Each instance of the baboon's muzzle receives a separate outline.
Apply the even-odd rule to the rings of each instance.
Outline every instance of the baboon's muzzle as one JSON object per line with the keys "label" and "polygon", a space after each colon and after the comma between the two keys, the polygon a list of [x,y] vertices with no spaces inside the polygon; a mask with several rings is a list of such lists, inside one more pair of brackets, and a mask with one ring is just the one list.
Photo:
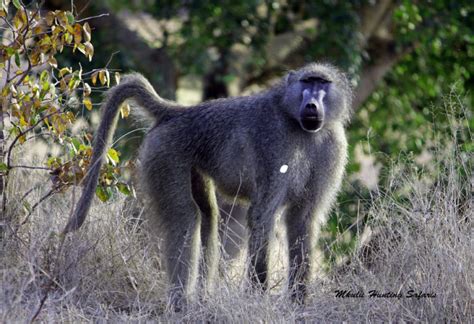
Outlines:
{"label": "baboon's muzzle", "polygon": [[324,111],[319,103],[315,99],[311,99],[308,103],[305,104],[301,114],[301,124],[304,129],[308,131],[314,132],[318,130],[323,126],[324,118]]}

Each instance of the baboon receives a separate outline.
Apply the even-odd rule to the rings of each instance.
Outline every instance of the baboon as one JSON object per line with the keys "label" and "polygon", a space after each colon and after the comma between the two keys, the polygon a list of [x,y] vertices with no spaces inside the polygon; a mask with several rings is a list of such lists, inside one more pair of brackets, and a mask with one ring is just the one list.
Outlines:
{"label": "baboon", "polygon": [[[272,232],[277,211],[284,210],[289,250],[289,284],[294,300],[303,301],[306,294],[306,284],[309,274],[311,249],[315,246],[320,224],[324,222],[341,184],[347,157],[347,145],[344,127],[350,119],[351,89],[344,74],[331,65],[311,63],[296,71],[289,72],[279,83],[267,90],[255,95],[207,101],[191,107],[184,107],[159,97],[145,78],[138,74],[128,75],[120,84],[109,90],[102,108],[102,120],[95,136],[91,166],[84,181],[85,186],[75,211],[66,227],[65,232],[76,230],[83,224],[91,203],[104,154],[113,134],[120,105],[127,99],[132,99],[154,117],[155,123],[146,135],[139,154],[142,191],[146,194],[151,213],[149,221],[152,231],[162,239],[165,263],[171,286],[170,293],[174,300],[184,300],[193,288],[199,264],[203,265],[204,271],[210,279],[215,273],[218,255],[217,223],[219,214],[216,191],[221,199],[237,199],[237,203],[248,208],[247,215],[249,264],[248,275],[253,286],[265,289],[267,285],[269,238]],[[200,258],[200,240],[203,258]]]}

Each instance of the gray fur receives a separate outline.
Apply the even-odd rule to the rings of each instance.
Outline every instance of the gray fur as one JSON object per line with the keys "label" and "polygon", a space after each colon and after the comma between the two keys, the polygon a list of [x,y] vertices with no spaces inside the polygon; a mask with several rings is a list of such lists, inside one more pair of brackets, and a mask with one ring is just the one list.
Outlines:
{"label": "gray fur", "polygon": [[[127,98],[133,98],[156,119],[156,123],[146,136],[140,151],[141,171],[141,183],[151,210],[150,221],[152,231],[163,240],[165,262],[171,285],[171,295],[178,300],[193,289],[198,263],[211,278],[215,273],[218,254],[217,223],[219,212],[216,196],[217,190],[220,199],[238,199],[238,203],[248,206],[247,218],[249,234],[248,247],[250,258],[249,276],[254,285],[266,287],[267,281],[268,242],[274,226],[276,211],[284,207],[287,227],[290,264],[289,283],[296,299],[301,300],[305,297],[305,283],[308,279],[311,247],[315,246],[319,225],[324,222],[340,187],[347,156],[347,144],[344,128],[350,117],[351,90],[344,75],[331,65],[310,64],[297,71],[292,71],[277,85],[264,92],[251,96],[214,100],[184,108],[160,98],[144,78],[136,74],[128,77],[124,82],[110,90],[103,108],[103,118],[96,136],[92,166],[86,179],[84,190],[75,213],[66,228],[66,232],[79,228],[85,219],[93,195],[106,146],[111,136],[120,104]],[[199,233],[202,241],[204,261],[199,264]],[[286,173],[279,172],[282,165],[289,165]],[[311,115],[302,122],[304,114]]]}

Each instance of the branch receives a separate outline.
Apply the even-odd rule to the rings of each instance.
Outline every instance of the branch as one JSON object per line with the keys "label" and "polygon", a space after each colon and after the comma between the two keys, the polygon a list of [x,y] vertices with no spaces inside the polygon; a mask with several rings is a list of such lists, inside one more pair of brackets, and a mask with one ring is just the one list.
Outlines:
{"label": "branch", "polygon": [[51,171],[51,169],[50,168],[35,166],[18,165],[12,165],[11,164],[10,169],[19,168],[29,169],[38,170],[42,170]]}
{"label": "branch", "polygon": [[376,2],[373,4],[369,3],[362,8],[359,15],[361,24],[359,30],[362,36],[361,42],[363,47],[367,44],[368,40],[384,25],[388,22],[386,18],[392,14],[396,4],[393,0],[382,0]]}
{"label": "branch", "polygon": [[75,22],[79,23],[90,20],[109,16],[109,13],[102,13],[104,14],[100,14],[95,16],[88,17],[81,19],[80,19]]}
{"label": "branch", "polygon": [[38,200],[31,208],[31,209],[28,214],[25,218],[20,224],[20,226],[23,226],[29,219],[29,218],[37,207],[48,198],[54,194],[55,193],[59,191],[59,189],[54,187]]}
{"label": "branch", "polygon": [[15,138],[10,145],[7,152],[7,173],[10,168],[11,170],[11,153],[13,149],[13,148],[21,137],[32,130],[36,127],[42,122],[53,115],[60,114],[64,113],[65,112],[58,111],[47,115],[43,117],[34,124],[25,130],[20,132]]}
{"label": "branch", "polygon": [[243,89],[255,83],[261,84],[278,75],[286,68],[295,68],[303,64],[299,59],[295,59],[297,53],[302,50],[305,44],[311,42],[316,38],[318,33],[308,33],[308,29],[317,29],[319,22],[316,18],[312,18],[296,23],[293,31],[275,35],[271,35],[268,42],[265,47],[265,56],[269,59],[264,69],[257,74],[246,74],[245,68],[248,58],[252,57],[251,48],[238,45],[232,47],[231,52],[232,56],[231,67],[241,79],[240,86]]}
{"label": "branch", "polygon": [[[32,65],[31,60],[28,54],[28,50],[26,45],[26,41],[24,41],[23,44],[23,50],[24,50],[28,65],[27,70],[23,72],[22,76],[20,78],[16,83],[16,86],[20,85],[26,77],[28,75],[29,75],[32,68]],[[31,18],[28,17],[28,13],[25,6],[23,5],[22,4],[24,12],[27,18],[27,23],[23,36],[25,40],[28,33],[30,29],[30,25],[32,21],[38,13],[38,10],[33,14]]]}
{"label": "branch", "polygon": [[393,67],[396,64],[405,56],[412,52],[416,48],[417,44],[413,44],[398,52],[394,50],[394,45],[392,42],[388,43],[373,41],[376,49],[374,54],[372,54],[373,60],[364,66],[361,72],[361,78],[355,92],[354,90],[355,96],[353,102],[353,107],[356,111],[361,106],[372,93],[385,76]]}

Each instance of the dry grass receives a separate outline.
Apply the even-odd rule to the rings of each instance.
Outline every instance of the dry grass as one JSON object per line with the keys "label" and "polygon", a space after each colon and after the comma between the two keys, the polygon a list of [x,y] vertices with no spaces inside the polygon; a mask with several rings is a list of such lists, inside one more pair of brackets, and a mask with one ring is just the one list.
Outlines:
{"label": "dry grass", "polygon": [[[201,294],[184,312],[174,313],[166,308],[165,282],[159,260],[154,253],[140,222],[130,216],[132,212],[119,200],[105,204],[95,204],[87,224],[81,231],[62,240],[57,234],[65,223],[71,209],[71,192],[53,196],[38,207],[24,225],[8,229],[0,245],[0,322],[24,322],[34,318],[46,322],[83,322],[87,321],[134,322],[150,321],[191,322],[209,321],[226,322],[402,322],[441,322],[452,321],[466,323],[472,320],[473,270],[472,218],[473,214],[472,187],[472,156],[459,151],[453,138],[448,141],[440,140],[435,162],[425,170],[419,170],[405,160],[393,164],[389,183],[374,196],[369,213],[371,234],[369,243],[361,243],[346,265],[334,269],[323,278],[315,280],[310,287],[310,296],[305,306],[298,306],[291,303],[286,292],[282,289],[263,294],[245,289],[245,281],[224,267],[212,294]],[[31,179],[41,176],[18,172],[11,179],[9,191],[20,193],[31,187]],[[334,290],[347,290],[366,294],[361,298],[337,298]],[[401,297],[369,298],[370,289],[385,293],[401,294]],[[419,292],[437,294],[432,298],[407,298],[409,289]],[[46,185],[32,192],[27,199],[36,202],[47,190]],[[8,209],[13,216],[22,220],[25,213],[12,202]],[[454,124],[453,135],[458,131]]]}

